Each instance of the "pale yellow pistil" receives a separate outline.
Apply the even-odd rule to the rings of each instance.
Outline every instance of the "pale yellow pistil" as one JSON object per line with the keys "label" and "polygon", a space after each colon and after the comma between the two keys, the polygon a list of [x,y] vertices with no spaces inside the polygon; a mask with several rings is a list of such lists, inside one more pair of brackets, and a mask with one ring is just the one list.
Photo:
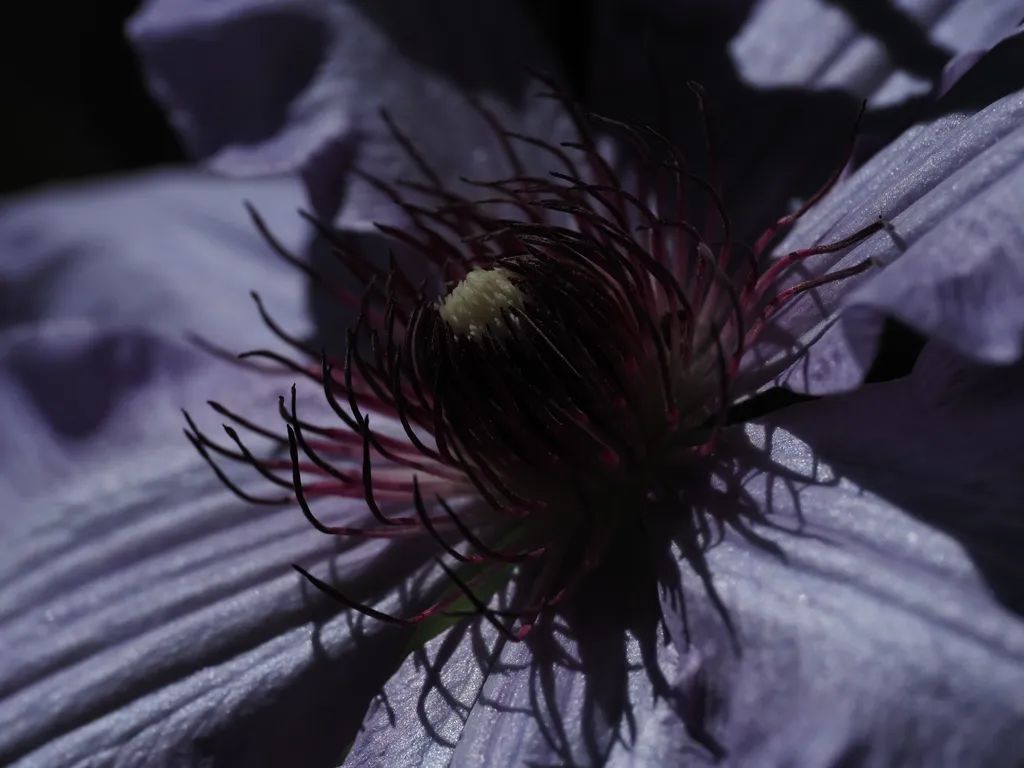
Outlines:
{"label": "pale yellow pistil", "polygon": [[438,308],[441,317],[456,334],[479,340],[487,330],[501,337],[507,337],[511,332],[501,311],[512,309],[522,309],[526,299],[525,294],[511,281],[512,273],[502,267],[485,270],[475,270],[469,273],[447,296],[440,300]]}

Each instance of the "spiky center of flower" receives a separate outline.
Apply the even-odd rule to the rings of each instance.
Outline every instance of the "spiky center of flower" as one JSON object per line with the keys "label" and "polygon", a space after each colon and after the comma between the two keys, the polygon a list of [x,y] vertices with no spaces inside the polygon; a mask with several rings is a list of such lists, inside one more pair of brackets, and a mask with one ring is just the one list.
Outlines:
{"label": "spiky center of flower", "polygon": [[506,268],[474,269],[446,296],[437,304],[440,316],[456,334],[478,340],[488,331],[501,336],[507,336],[510,330],[507,324],[507,313],[512,310],[522,310],[524,301],[523,294],[511,279],[511,274]]}
{"label": "spiky center of flower", "polygon": [[446,444],[454,445],[483,475],[490,492],[505,502],[549,509],[542,522],[551,530],[576,518],[584,495],[588,509],[625,481],[633,470],[648,463],[655,435],[665,435],[664,418],[646,418],[651,399],[664,407],[664,399],[656,386],[651,388],[642,332],[635,320],[623,316],[611,277],[600,265],[577,261],[554,245],[528,256],[502,257],[494,269],[472,271],[449,297],[468,287],[473,308],[484,312],[484,320],[454,322],[442,303],[435,319],[428,315],[406,343],[414,357],[414,370],[434,401],[435,421],[443,420]]}
{"label": "spiky center of flower", "polygon": [[[260,503],[296,502],[316,529],[332,535],[381,538],[421,533],[432,535],[450,559],[479,569],[465,582],[444,565],[457,589],[411,619],[384,615],[301,571],[314,583],[354,609],[383,620],[411,624],[448,609],[462,593],[500,629],[514,638],[524,635],[538,612],[565,599],[605,554],[625,510],[638,510],[710,450],[736,392],[731,389],[742,359],[776,309],[809,289],[863,272],[867,263],[779,289],[788,269],[810,257],[843,250],[886,225],[880,222],[838,242],[793,252],[771,261],[763,257],[770,240],[817,201],[839,176],[838,171],[804,207],[774,224],[750,249],[733,242],[716,183],[692,178],[674,147],[634,126],[616,125],[668,152],[634,188],[622,185],[580,123],[579,165],[560,148],[525,139],[548,150],[567,172],[555,174],[559,181],[522,177],[483,185],[523,212],[522,221],[495,218],[487,202],[472,202],[444,188],[395,128],[396,136],[434,185],[413,185],[438,199],[436,210],[405,202],[395,186],[373,181],[409,215],[408,231],[382,225],[380,230],[415,248],[454,289],[438,301],[394,263],[385,271],[363,260],[325,228],[320,231],[337,245],[340,261],[366,285],[361,297],[331,286],[347,305],[362,307],[343,362],[323,356],[279,328],[259,306],[267,325],[282,339],[318,362],[311,366],[269,352],[255,353],[317,381],[343,428],[311,424],[298,417],[294,387],[290,409],[281,401],[289,459],[256,458],[229,427],[236,449],[218,445],[193,427],[192,441],[208,459],[211,451],[254,467],[270,482],[285,489],[283,497],[257,498],[238,488],[214,465],[222,479],[245,500]],[[473,593],[511,564],[540,560],[544,563],[529,592],[500,617]],[[369,516],[364,525],[327,526],[311,511],[310,497],[363,497]],[[686,221],[688,188],[707,195],[713,217],[703,230]],[[716,523],[694,520],[694,541],[682,543],[689,556],[705,545]],[[275,438],[275,432],[219,407],[219,412],[260,436]],[[301,269],[309,268],[277,243],[257,216],[256,223],[277,251]],[[446,500],[472,494],[484,503],[455,512]],[[386,514],[380,502],[406,503],[405,514]],[[512,168],[523,168],[506,135],[502,134]],[[519,618],[518,633],[499,618]]]}

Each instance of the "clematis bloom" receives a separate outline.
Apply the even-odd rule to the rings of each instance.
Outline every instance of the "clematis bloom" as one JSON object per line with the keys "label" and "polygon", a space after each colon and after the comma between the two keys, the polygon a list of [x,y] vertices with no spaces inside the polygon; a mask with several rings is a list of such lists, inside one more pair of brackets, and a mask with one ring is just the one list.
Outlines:
{"label": "clematis bloom", "polygon": [[[500,134],[516,177],[479,183],[495,195],[477,203],[445,188],[428,166],[422,167],[430,183],[413,187],[438,201],[433,209],[406,201],[396,187],[371,178],[410,218],[405,230],[382,224],[381,229],[434,271],[419,287],[393,254],[387,270],[361,258],[323,226],[341,262],[362,285],[361,293],[339,284],[318,285],[342,304],[360,308],[342,359],[335,360],[280,328],[255,296],[266,325],[301,357],[296,360],[257,351],[244,358],[266,358],[317,383],[339,423],[335,426],[307,422],[297,413],[294,385],[290,405],[280,402],[288,438],[277,437],[291,458],[261,458],[248,449],[234,428],[225,427],[233,445],[221,445],[197,429],[189,416],[191,441],[241,499],[265,504],[295,501],[317,531],[342,537],[432,536],[456,564],[475,566],[469,579],[438,563],[457,588],[410,618],[392,616],[359,604],[297,565],[304,577],[339,601],[376,619],[412,625],[441,614],[463,596],[511,640],[524,638],[539,613],[566,600],[604,559],[624,528],[656,510],[690,519],[692,534],[680,542],[686,557],[699,560],[727,524],[757,539],[736,514],[718,518],[687,508],[689,472],[713,451],[734,402],[753,394],[735,387],[741,369],[766,355],[756,344],[775,313],[814,289],[858,275],[872,266],[867,262],[782,287],[797,265],[847,250],[888,226],[879,220],[839,241],[803,249],[764,263],[767,247],[779,230],[799,220],[836,183],[844,161],[817,195],[769,228],[752,247],[734,241],[717,186],[687,172],[682,154],[653,130],[621,125],[649,159],[631,190],[602,156],[586,122],[577,116],[579,158],[533,137]],[[509,609],[496,613],[472,586],[492,583],[514,564],[540,563]],[[332,526],[319,521],[308,501],[323,497],[364,499],[368,521],[362,526]],[[251,466],[286,494],[264,499],[242,490],[225,476],[212,454]],[[566,169],[545,177],[527,176],[514,144],[543,148]],[[238,427],[273,440],[274,431],[216,405]],[[709,220],[703,230],[690,223],[693,196],[702,196]],[[302,266],[273,236],[254,210],[255,224],[287,262]],[[447,499],[472,494],[482,503],[455,512]],[[748,388],[765,382],[748,370],[743,379]],[[519,630],[512,631],[498,616],[519,617]],[[510,219],[491,212],[501,205],[513,208]],[[402,509],[398,516],[386,514],[380,502]],[[705,113],[704,91],[690,84]],[[492,114],[480,115],[501,130]]]}
{"label": "clematis bloom", "polygon": [[[710,465],[690,482],[690,504],[709,510],[750,509],[789,531],[755,527],[785,553],[785,562],[731,531],[707,555],[708,571],[733,623],[735,642],[690,564],[667,544],[682,534],[667,521],[644,558],[665,588],[654,604],[633,598],[629,572],[601,571],[525,643],[509,643],[489,625],[463,621],[405,660],[373,704],[348,761],[353,764],[670,764],[678,760],[746,762],[985,764],[1018,755],[1022,650],[1019,583],[1019,392],[1020,116],[1020,88],[931,117],[885,148],[806,217],[777,253],[839,240],[883,216],[904,240],[901,248],[881,233],[827,266],[839,270],[872,259],[886,265],[875,278],[839,282],[772,319],[779,346],[755,367],[785,361],[794,344],[807,349],[802,364],[778,368],[790,387],[824,393],[857,385],[875,353],[882,316],[898,316],[931,339],[909,377],[789,408],[723,434]],[[5,410],[25,420],[18,445],[5,452],[4,479],[22,481],[5,518],[4,589],[4,654],[1,752],[8,763],[325,764],[338,760],[371,696],[390,675],[412,639],[404,629],[357,619],[303,584],[289,567],[299,561],[360,602],[395,615],[440,586],[424,573],[395,574],[430,556],[402,543],[363,542],[336,550],[289,508],[258,510],[235,501],[181,443],[175,405],[186,405],[207,432],[195,399],[216,395],[238,413],[272,412],[289,385],[247,375],[169,352],[182,324],[233,348],[250,344],[248,314],[228,301],[256,289],[290,329],[302,328],[301,296],[285,294],[284,272],[250,268],[245,259],[267,256],[236,208],[181,248],[142,249],[151,236],[104,248],[168,267],[168,251],[195,254],[224,282],[153,280],[180,307],[150,322],[117,300],[69,305],[64,312],[118,338],[134,327],[160,365],[97,367],[89,332],[58,345],[40,337],[32,311],[4,357]],[[812,86],[819,79],[848,84],[857,95],[905,93],[907,84],[832,3],[761,2],[732,47],[745,77]],[[248,151],[218,158],[224,170],[260,158],[260,130],[283,127],[276,168],[302,164],[319,214],[334,217],[322,161],[357,146],[385,179],[401,149],[385,139],[358,99],[327,99],[370,80],[346,80],[337,66],[311,67],[315,96],[280,120],[254,121],[243,138],[220,125],[209,154],[234,140]],[[60,264],[97,197],[86,193],[57,208],[45,194],[5,208],[5,253],[24,253],[44,230],[45,253],[27,264]],[[979,48],[1013,3],[915,4],[919,26],[958,51]],[[98,390],[126,392],[69,438],[55,414],[65,387],[44,388],[25,371],[110,372]],[[208,8],[189,52],[262,27],[247,3]],[[487,127],[454,108],[426,110],[434,127],[455,116],[473,139],[415,143],[442,166],[457,152],[484,147]],[[364,230],[389,209],[352,181],[336,222]],[[365,502],[322,505],[334,525],[365,519]],[[158,204],[153,215],[163,221],[211,221],[207,211]],[[383,38],[357,11],[344,17],[371,34],[325,36],[336,45]],[[760,155],[792,164],[792,146],[810,140],[806,128]],[[508,169],[479,172],[499,154],[471,153],[471,178],[503,178]],[[182,24],[165,28],[161,62],[171,63]],[[71,285],[70,297],[106,296],[101,281]],[[546,118],[526,132],[510,108],[501,121],[514,130],[545,136]],[[313,3],[303,5],[301,30],[319,29]],[[207,307],[209,326],[185,323],[193,307]],[[217,121],[183,109],[204,136]],[[143,199],[137,188],[110,189],[111,200]],[[811,32],[800,46],[786,33],[798,20]],[[170,103],[185,90],[172,74],[163,93]],[[760,195],[748,177],[748,193],[777,207],[786,195]],[[991,80],[984,58],[963,79]],[[57,445],[68,466],[32,461],[33,451],[52,460]],[[33,311],[61,314],[60,303],[28,302]],[[352,120],[320,120],[323,103]],[[188,302],[201,287],[217,291],[208,301]],[[299,401],[300,414],[316,418],[316,404]],[[85,278],[94,261],[72,260]],[[44,287],[63,286],[28,268]],[[332,2],[334,21],[351,6]],[[276,80],[285,92],[302,78]],[[659,616],[672,642],[660,642]],[[842,301],[846,309],[822,334]],[[255,201],[268,217],[276,206]]]}

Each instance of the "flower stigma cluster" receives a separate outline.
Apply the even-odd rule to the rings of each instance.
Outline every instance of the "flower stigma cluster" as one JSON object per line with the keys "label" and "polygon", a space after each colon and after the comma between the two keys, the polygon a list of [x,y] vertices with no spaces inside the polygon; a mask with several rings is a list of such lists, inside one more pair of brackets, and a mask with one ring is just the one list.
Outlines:
{"label": "flower stigma cluster", "polygon": [[[567,599],[606,555],[627,515],[662,502],[686,463],[712,451],[731,404],[747,393],[734,391],[740,362],[778,308],[818,286],[863,272],[868,263],[779,287],[798,263],[815,256],[840,252],[888,225],[880,221],[843,240],[768,259],[767,247],[777,234],[818,201],[839,177],[839,171],[799,210],[779,220],[750,247],[734,241],[720,193],[713,146],[710,181],[691,175],[680,152],[654,130],[589,116],[585,119],[563,100],[575,118],[578,141],[560,146],[503,131],[491,113],[476,107],[501,140],[513,177],[479,182],[485,199],[469,199],[447,188],[392,123],[390,128],[428,181],[401,185],[364,177],[408,215],[408,227],[378,227],[429,266],[437,279],[417,286],[397,256],[384,270],[353,253],[329,227],[316,225],[362,288],[361,292],[313,276],[340,301],[359,310],[342,359],[333,358],[281,329],[256,300],[267,327],[296,350],[293,358],[262,350],[243,356],[316,383],[339,422],[316,425],[299,416],[295,391],[279,404],[284,433],[218,406],[231,444],[218,443],[189,423],[192,442],[232,490],[251,503],[295,503],[318,530],[334,536],[372,538],[430,536],[440,548],[439,566],[451,579],[436,601],[409,617],[385,614],[297,567],[316,586],[355,610],[384,621],[412,624],[439,614],[461,615],[465,601],[512,639],[521,639],[545,610]],[[645,171],[628,185],[596,147],[594,124],[618,132],[639,148]],[[362,499],[367,511],[363,525],[327,525],[312,511],[311,500],[326,497]],[[250,465],[283,493],[256,497],[232,482],[214,457]],[[483,591],[496,580],[530,574],[509,604],[494,608]],[[554,170],[543,178],[528,174],[515,148],[521,143],[545,150]],[[257,457],[236,432],[239,427],[281,443],[288,458]],[[272,247],[302,270],[311,268],[283,248],[253,210],[254,220]],[[712,525],[695,515],[693,547],[707,545]],[[706,205],[703,226],[691,222],[695,193]],[[409,188],[433,201],[424,205],[406,200]],[[693,86],[705,117],[704,94]]]}
{"label": "flower stigma cluster", "polygon": [[524,295],[512,280],[513,276],[506,268],[475,269],[450,293],[439,301],[437,308],[441,317],[457,335],[468,336],[479,342],[486,332],[506,337],[510,331],[503,315],[512,309],[522,310]]}

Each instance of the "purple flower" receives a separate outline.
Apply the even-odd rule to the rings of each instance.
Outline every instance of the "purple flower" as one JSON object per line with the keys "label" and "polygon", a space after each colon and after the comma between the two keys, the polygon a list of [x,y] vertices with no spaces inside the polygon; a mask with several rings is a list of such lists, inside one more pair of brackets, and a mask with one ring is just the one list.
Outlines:
{"label": "purple flower", "polygon": [[[1021,357],[1024,281],[1024,90],[998,84],[1019,59],[1019,36],[978,57],[1020,20],[1012,2],[915,3],[892,11],[920,34],[918,57],[902,54],[841,4],[773,0],[728,6],[730,74],[712,57],[704,82],[752,112],[745,124],[723,109],[726,187],[740,230],[755,228],[806,187],[805,171],[835,144],[817,138],[845,117],[820,110],[868,97],[874,113],[892,117],[865,126],[881,149],[802,220],[775,252],[834,242],[884,217],[900,242],[880,234],[827,263],[832,270],[872,260],[885,268],[830,285],[773,320],[774,341],[756,367],[796,391],[826,395],[725,430],[710,467],[688,479],[689,504],[722,516],[753,512],[752,538],[735,527],[696,561],[670,548],[685,517],[658,517],[628,559],[610,560],[557,616],[516,645],[480,619],[461,622],[406,657],[411,632],[345,612],[293,574],[294,561],[380,610],[400,615],[432,581],[406,566],[428,561],[429,545],[337,542],[310,529],[294,507],[255,508],[235,500],[181,438],[179,407],[187,407],[211,435],[222,419],[199,406],[210,397],[243,414],[273,413],[284,385],[210,358],[181,337],[190,330],[231,349],[266,344],[245,295],[254,289],[289,332],[313,331],[300,274],[273,256],[248,225],[240,200],[251,199],[289,249],[300,250],[311,235],[291,212],[305,197],[297,181],[220,181],[192,173],[170,173],[27,197],[0,208],[4,334],[0,364],[2,539],[0,757],[10,764],[327,765],[338,759],[374,697],[348,761],[355,765],[679,764],[983,764],[1011,762],[1023,754],[1024,596],[1021,592]],[[415,175],[376,111],[384,104],[445,181],[508,176],[494,133],[460,95],[473,92],[508,128],[552,143],[567,134],[556,103],[526,100],[517,65],[540,55],[524,19],[507,7],[466,5],[450,17],[368,3],[151,3],[131,26],[158,93],[193,151],[228,172],[300,171],[314,209],[372,247],[371,222],[401,223],[394,205],[347,172],[353,164],[389,181]],[[638,27],[647,16],[610,2],[602,7],[594,100],[603,110],[646,118],[609,73],[628,73],[651,38]],[[885,317],[898,318],[929,339],[910,376],[858,387],[875,356]],[[646,4],[653,30],[687,29],[687,5]],[[892,142],[909,97],[926,106],[945,87],[950,93]],[[366,519],[365,502],[324,506],[335,525]],[[514,51],[494,50],[495,25],[524,27]],[[661,590],[635,591],[640,564],[649,567]],[[730,145],[729,123],[760,139]],[[540,150],[523,160],[539,175],[549,169]]]}

